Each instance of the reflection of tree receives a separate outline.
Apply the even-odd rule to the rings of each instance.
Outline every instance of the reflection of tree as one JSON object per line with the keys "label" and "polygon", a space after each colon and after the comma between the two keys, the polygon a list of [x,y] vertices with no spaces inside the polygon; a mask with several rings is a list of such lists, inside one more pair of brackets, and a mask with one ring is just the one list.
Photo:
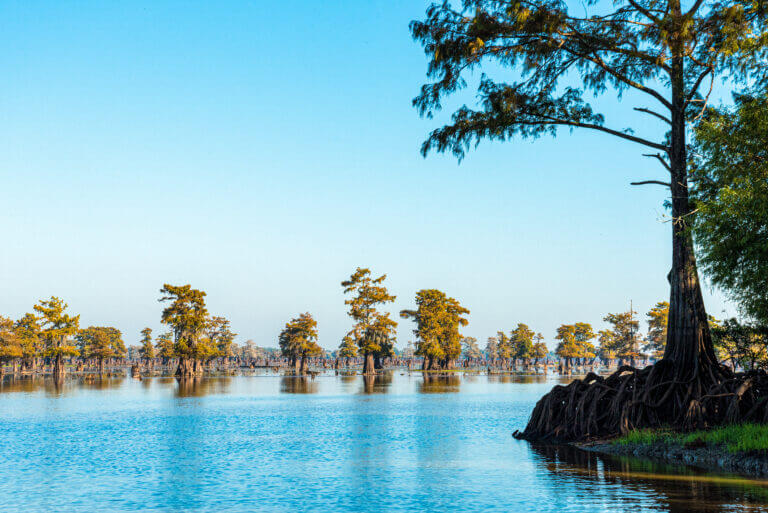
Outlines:
{"label": "reflection of tree", "polygon": [[460,386],[460,380],[459,376],[455,374],[439,375],[432,375],[424,372],[423,380],[419,386],[419,393],[455,393],[459,392]]}
{"label": "reflection of tree", "polygon": [[364,391],[365,394],[382,393],[386,393],[388,392],[393,380],[393,374],[390,370],[390,372],[381,373],[373,375],[363,375]]}
{"label": "reflection of tree", "polygon": [[6,377],[5,379],[0,379],[0,393],[10,393],[19,392],[26,393],[35,392],[42,389],[49,391],[54,388],[52,380],[47,380],[40,376],[15,376],[11,375]]}
{"label": "reflection of tree", "polygon": [[653,509],[674,512],[710,512],[733,511],[735,505],[763,504],[768,500],[768,493],[759,484],[745,479],[723,477],[680,465],[673,465],[631,458],[609,456],[581,450],[571,446],[531,445],[533,452],[540,457],[547,469],[546,476],[553,480],[557,489],[569,494],[568,487],[573,487],[583,494],[589,490],[599,491],[605,497],[588,497],[588,499],[622,503],[628,506],[626,489],[641,493],[644,500],[655,501]]}
{"label": "reflection of tree", "polygon": [[221,377],[180,377],[176,379],[178,386],[176,393],[176,397],[202,397],[213,394],[221,394],[227,392],[231,382],[231,378],[223,376]]}
{"label": "reflection of tree", "polygon": [[318,384],[312,379],[302,376],[283,376],[281,379],[281,384],[280,389],[281,393],[294,394],[313,394],[318,392]]}
{"label": "reflection of tree", "polygon": [[515,383],[526,384],[543,383],[547,381],[547,377],[544,375],[533,375],[529,374],[525,375],[518,375],[507,373],[502,373],[498,374],[488,374],[488,383],[499,383],[506,384]]}
{"label": "reflection of tree", "polygon": [[106,390],[120,387],[126,379],[122,376],[113,378],[96,375],[87,375],[80,380],[81,387],[86,389],[101,390]]}

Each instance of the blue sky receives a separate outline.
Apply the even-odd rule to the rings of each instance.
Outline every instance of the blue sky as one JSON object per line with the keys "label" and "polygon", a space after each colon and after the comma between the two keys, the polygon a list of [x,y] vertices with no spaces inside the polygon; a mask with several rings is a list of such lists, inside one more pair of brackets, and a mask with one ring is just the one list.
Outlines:
{"label": "blue sky", "polygon": [[[0,4],[0,61],[5,79],[0,84],[0,217],[0,313],[17,317],[51,294],[65,299],[84,325],[115,325],[130,345],[144,326],[161,329],[158,289],[165,283],[188,283],[207,291],[210,311],[229,317],[240,339],[271,347],[285,321],[306,310],[318,318],[321,345],[333,349],[350,326],[339,283],[361,265],[389,275],[388,283],[398,298],[392,312],[411,307],[416,290],[436,287],[457,298],[472,311],[465,333],[481,340],[524,321],[551,341],[558,324],[585,320],[599,326],[603,314],[626,310],[631,299],[641,313],[669,295],[665,277],[671,263],[671,228],[665,222],[661,187],[630,187],[630,180],[664,178],[660,166],[641,156],[644,148],[593,132],[561,132],[557,139],[483,144],[459,165],[451,156],[418,154],[423,137],[441,121],[420,119],[410,103],[425,79],[426,58],[408,33],[408,21],[422,16],[428,2],[398,0],[195,1],[23,1]],[[628,94],[621,103],[609,96],[597,103],[612,126],[634,126],[644,135],[661,137],[662,126],[630,109],[639,100]],[[707,287],[704,294],[709,312],[720,318],[735,311]],[[400,346],[412,338],[410,323],[400,325]]]}

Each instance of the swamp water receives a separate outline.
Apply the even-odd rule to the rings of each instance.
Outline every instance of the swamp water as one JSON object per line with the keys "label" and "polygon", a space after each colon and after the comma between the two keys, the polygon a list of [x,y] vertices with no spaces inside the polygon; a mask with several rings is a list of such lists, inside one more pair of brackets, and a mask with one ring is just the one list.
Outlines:
{"label": "swamp water", "polygon": [[0,510],[5,511],[448,511],[574,512],[653,511],[768,511],[768,482],[628,459],[601,456],[566,447],[532,445],[512,438],[512,431],[523,428],[537,399],[557,383],[560,378],[465,375],[423,377],[398,371],[370,380],[358,375],[319,375],[313,379],[274,375],[206,378],[184,384],[170,378],[84,380],[72,377],[59,388],[49,379],[5,377],[0,386]]}

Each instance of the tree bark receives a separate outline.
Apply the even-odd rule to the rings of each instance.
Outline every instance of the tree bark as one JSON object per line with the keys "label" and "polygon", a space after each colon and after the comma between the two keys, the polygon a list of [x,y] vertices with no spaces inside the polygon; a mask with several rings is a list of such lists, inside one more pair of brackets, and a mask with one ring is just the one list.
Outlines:
{"label": "tree bark", "polygon": [[196,375],[198,371],[198,363],[195,359],[183,357],[179,358],[177,370],[175,374],[178,377],[191,377]]}
{"label": "tree bark", "polygon": [[306,371],[307,364],[306,363],[306,357],[302,355],[300,359],[300,362],[299,373],[303,375]]}
{"label": "tree bark", "polygon": [[[690,227],[690,218],[692,211],[689,199],[685,126],[685,95],[682,45],[673,49],[671,81],[672,89],[671,135],[669,157],[670,161],[673,233],[672,269],[668,277],[670,284],[670,302],[667,331],[667,342],[663,358],[674,361],[678,377],[690,379],[701,375],[703,367],[711,369],[718,366],[711,338],[699,280]],[[672,6],[679,10],[679,4]]]}
{"label": "tree bark", "polygon": [[375,368],[374,355],[371,353],[366,353],[364,357],[364,362],[363,375],[370,375],[375,374]]}
{"label": "tree bark", "polygon": [[65,367],[63,362],[63,358],[62,354],[57,354],[56,357],[53,369],[53,374],[54,378],[58,379],[64,377],[66,372]]}

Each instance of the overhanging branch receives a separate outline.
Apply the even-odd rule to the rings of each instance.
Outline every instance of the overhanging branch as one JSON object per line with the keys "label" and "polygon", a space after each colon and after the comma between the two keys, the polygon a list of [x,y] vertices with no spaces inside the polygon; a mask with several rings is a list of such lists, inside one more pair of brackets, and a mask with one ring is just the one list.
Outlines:
{"label": "overhanging branch", "polygon": [[654,180],[647,180],[645,181],[635,182],[631,182],[631,185],[635,186],[642,185],[653,184],[665,186],[671,188],[671,183]]}

